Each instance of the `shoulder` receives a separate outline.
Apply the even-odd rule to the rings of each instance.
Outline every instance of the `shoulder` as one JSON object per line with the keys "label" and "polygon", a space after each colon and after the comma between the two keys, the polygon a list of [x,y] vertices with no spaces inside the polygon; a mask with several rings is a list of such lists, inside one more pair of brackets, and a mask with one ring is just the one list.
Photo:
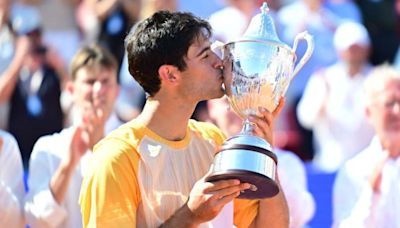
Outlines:
{"label": "shoulder", "polygon": [[205,139],[211,139],[216,141],[216,143],[220,145],[225,139],[226,138],[222,131],[216,126],[214,124],[207,122],[201,122],[194,120],[191,119],[189,122],[189,129],[193,132],[199,135]]}
{"label": "shoulder", "polygon": [[5,131],[0,130],[0,158],[2,154],[3,156],[1,157],[5,157],[10,155],[8,154],[15,155],[19,155],[20,154],[18,144],[14,136],[11,134]]}
{"label": "shoulder", "polygon": [[53,154],[59,156],[64,153],[65,149],[68,148],[67,145],[71,140],[74,129],[75,128],[71,127],[69,128],[64,129],[60,132],[54,133],[50,135],[46,135],[39,138],[34,145],[32,153],[33,156],[39,152],[43,152]]}

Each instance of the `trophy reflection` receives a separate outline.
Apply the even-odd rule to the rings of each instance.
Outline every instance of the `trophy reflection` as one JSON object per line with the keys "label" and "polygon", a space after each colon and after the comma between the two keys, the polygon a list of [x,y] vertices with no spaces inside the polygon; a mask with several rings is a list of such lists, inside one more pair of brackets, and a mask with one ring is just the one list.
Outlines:
{"label": "trophy reflection", "polygon": [[[207,177],[207,181],[214,181],[230,179],[238,179],[243,183],[250,183],[253,187],[242,192],[238,198],[255,199],[265,198],[274,196],[279,192],[279,188],[275,181],[277,165],[277,158],[271,145],[264,139],[254,135],[252,131],[254,124],[248,120],[249,115],[256,115],[258,108],[262,107],[271,112],[275,110],[281,97],[285,94],[290,82],[311,56],[313,49],[313,38],[306,32],[298,34],[294,42],[293,48],[280,41],[276,33],[273,21],[268,12],[269,10],[266,3],[264,3],[259,14],[253,17],[249,26],[244,35],[240,40],[225,44],[221,47],[224,65],[224,81],[225,91],[232,108],[243,120],[243,128],[240,133],[226,140],[214,157],[212,174]],[[298,42],[303,39],[307,42],[307,50],[295,68],[296,57],[295,52]]]}

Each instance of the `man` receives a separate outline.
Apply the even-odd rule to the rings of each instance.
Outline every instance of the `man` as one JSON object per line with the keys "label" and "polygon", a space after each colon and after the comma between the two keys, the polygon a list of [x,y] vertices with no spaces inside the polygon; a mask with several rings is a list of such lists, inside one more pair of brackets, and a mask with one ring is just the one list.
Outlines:
{"label": "man", "polygon": [[82,220],[78,203],[79,193],[83,176],[86,171],[91,154],[90,149],[110,130],[109,123],[113,126],[116,118],[112,113],[115,101],[118,94],[117,73],[118,66],[115,59],[109,52],[97,45],[82,47],[72,60],[71,71],[72,81],[68,82],[67,89],[72,95],[75,114],[72,126],[52,135],[41,137],[35,144],[30,161],[29,180],[29,191],[25,205],[25,211],[28,224],[32,227],[82,227]]}
{"label": "man", "polygon": [[311,77],[297,109],[297,112],[300,123],[306,128],[313,130],[316,149],[316,155],[313,161],[314,165],[321,170],[327,172],[334,172],[347,160],[352,157],[367,146],[373,135],[373,131],[366,118],[364,112],[363,95],[363,83],[371,69],[371,65],[367,62],[370,50],[370,40],[367,31],[363,25],[353,22],[345,22],[337,28],[334,37],[334,44],[340,60],[328,67],[315,72]]}
{"label": "man", "polygon": [[24,190],[23,173],[23,169],[19,147],[14,137],[10,134],[4,131],[0,130],[0,227],[6,227],[21,228],[25,226],[23,210]]}
{"label": "man", "polygon": [[[135,119],[129,122],[102,140],[95,148],[91,169],[82,184],[80,202],[85,227],[231,227],[233,223],[238,227],[278,227],[288,227],[288,210],[282,190],[275,197],[258,201],[236,200],[233,208],[232,201],[243,191],[250,188],[249,183],[241,183],[237,180],[228,180],[211,183],[204,181],[212,162],[216,146],[222,143],[224,136],[214,125],[193,121],[190,117],[199,101],[221,97],[224,93],[221,88],[223,81],[222,62],[210,49],[210,27],[207,22],[187,13],[172,13],[161,10],[139,24],[134,32],[128,35],[126,42],[130,72],[149,95],[142,113]],[[257,125],[256,132],[271,143],[272,134],[270,126],[273,115],[263,110],[259,116],[253,116],[253,120]]]}
{"label": "man", "polygon": [[400,210],[400,199],[399,195],[400,189],[400,116],[400,73],[388,66],[380,66],[375,69],[366,80],[365,89],[367,101],[366,108],[366,114],[376,133],[369,146],[360,153],[346,163],[340,170],[335,181],[334,188],[334,227],[383,227],[400,228],[400,223],[398,211]]}
{"label": "man", "polygon": [[[0,76],[0,104],[4,103],[8,103],[10,107],[8,118],[8,130],[16,139],[19,145],[25,170],[27,170],[30,156],[33,146],[39,137],[62,130],[64,116],[61,109],[60,98],[63,80],[67,78],[67,75],[63,69],[63,63],[54,51],[42,41],[42,32],[40,16],[36,11],[27,9],[16,16],[14,24],[19,25],[18,30],[20,36],[17,40],[15,54],[12,61],[6,70]],[[31,130],[26,130],[28,125]]]}

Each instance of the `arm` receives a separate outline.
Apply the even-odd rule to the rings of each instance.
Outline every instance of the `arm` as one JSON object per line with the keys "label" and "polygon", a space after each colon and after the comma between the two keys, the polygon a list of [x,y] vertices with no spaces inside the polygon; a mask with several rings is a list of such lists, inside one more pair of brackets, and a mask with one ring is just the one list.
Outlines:
{"label": "arm", "polygon": [[303,127],[310,129],[314,127],[324,116],[324,107],[327,100],[328,92],[327,84],[323,78],[324,76],[317,73],[312,75],[309,80],[306,86],[302,99],[301,99],[297,108],[297,114],[299,121]]}
{"label": "arm", "polygon": [[279,162],[278,169],[278,174],[281,184],[283,190],[287,199],[290,215],[290,227],[303,227],[313,216],[315,212],[315,204],[314,199],[310,192],[307,189],[307,183],[305,170],[301,160],[294,154],[292,152],[275,150],[278,157]]}
{"label": "arm", "polygon": [[[280,189],[279,193],[275,196],[270,198],[261,199],[258,204],[257,214],[250,227],[265,227],[266,223],[270,227],[274,228],[275,227],[280,228],[289,226],[289,211],[287,203],[284,194],[280,185],[278,176],[276,176],[276,181]],[[254,132],[256,135],[263,138],[272,144],[273,140],[273,120],[280,112],[283,107],[285,102],[283,97],[282,97],[276,109],[271,113],[264,109],[260,108],[258,116],[252,116],[248,119],[257,125],[254,130]]]}
{"label": "arm", "polygon": [[[352,164],[347,163],[339,172],[335,181],[334,188],[334,227],[362,227],[369,223],[375,207],[380,199],[380,189],[383,167],[388,158],[387,154],[381,154],[382,156],[377,155],[374,159],[376,163],[372,168],[372,172],[369,173],[367,179],[360,176],[354,176],[354,171],[351,171],[350,166]],[[352,167],[356,167],[353,163]]]}
{"label": "arm", "polygon": [[[31,154],[29,169],[29,177],[28,181],[29,191],[26,197],[24,209],[27,222],[31,227],[58,227],[67,217],[67,212],[61,203],[59,203],[51,191],[50,182],[53,175],[55,173],[60,161],[59,157],[50,153],[49,148],[53,144],[60,144],[60,140],[56,140],[50,136],[40,138],[36,143]],[[59,145],[62,149],[63,144]]]}
{"label": "arm", "polygon": [[212,168],[210,168],[209,172],[201,179],[196,183],[190,193],[188,202],[179,209],[163,224],[159,227],[165,228],[169,227],[173,228],[186,227],[197,227],[201,224],[213,220],[221,212],[224,206],[236,198],[241,193],[239,192],[250,188],[249,183],[241,183],[237,180],[227,180],[212,182],[206,182],[205,178],[211,174]]}
{"label": "arm", "polygon": [[94,12],[101,21],[105,20],[110,13],[116,6],[119,0],[104,0],[100,1],[92,0],[87,0],[89,1],[88,3],[93,6]]}
{"label": "arm", "polygon": [[114,138],[108,138],[103,140],[95,147],[91,163],[82,183],[79,201],[81,208],[83,223],[83,227],[136,227],[136,217],[138,206],[141,200],[140,191],[137,178],[139,155],[134,148],[129,145],[124,141]]}
{"label": "arm", "polygon": [[2,135],[0,131],[0,141],[4,143],[0,143],[0,165],[1,163],[0,172],[0,227],[24,227],[25,224],[23,212],[22,208],[24,196],[23,169],[19,150],[17,142],[11,135],[7,134]]}
{"label": "arm", "polygon": [[19,73],[21,68],[23,64],[24,59],[29,51],[31,45],[28,37],[21,37],[17,39],[16,47],[16,51],[13,60],[7,69],[3,73],[0,77],[0,104],[3,103],[8,102],[10,99],[17,83],[19,78]]}
{"label": "arm", "polygon": [[122,7],[125,12],[129,17],[132,20],[137,20],[139,17],[140,12],[141,8],[141,1],[139,0],[120,0],[121,2]]}

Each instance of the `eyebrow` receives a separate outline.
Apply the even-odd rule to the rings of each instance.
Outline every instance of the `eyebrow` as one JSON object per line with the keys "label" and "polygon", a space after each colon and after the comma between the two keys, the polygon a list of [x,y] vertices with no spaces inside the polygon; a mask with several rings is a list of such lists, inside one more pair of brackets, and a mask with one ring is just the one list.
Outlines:
{"label": "eyebrow", "polygon": [[201,56],[203,53],[209,50],[210,50],[210,46],[208,46],[204,48],[195,56],[197,57]]}

